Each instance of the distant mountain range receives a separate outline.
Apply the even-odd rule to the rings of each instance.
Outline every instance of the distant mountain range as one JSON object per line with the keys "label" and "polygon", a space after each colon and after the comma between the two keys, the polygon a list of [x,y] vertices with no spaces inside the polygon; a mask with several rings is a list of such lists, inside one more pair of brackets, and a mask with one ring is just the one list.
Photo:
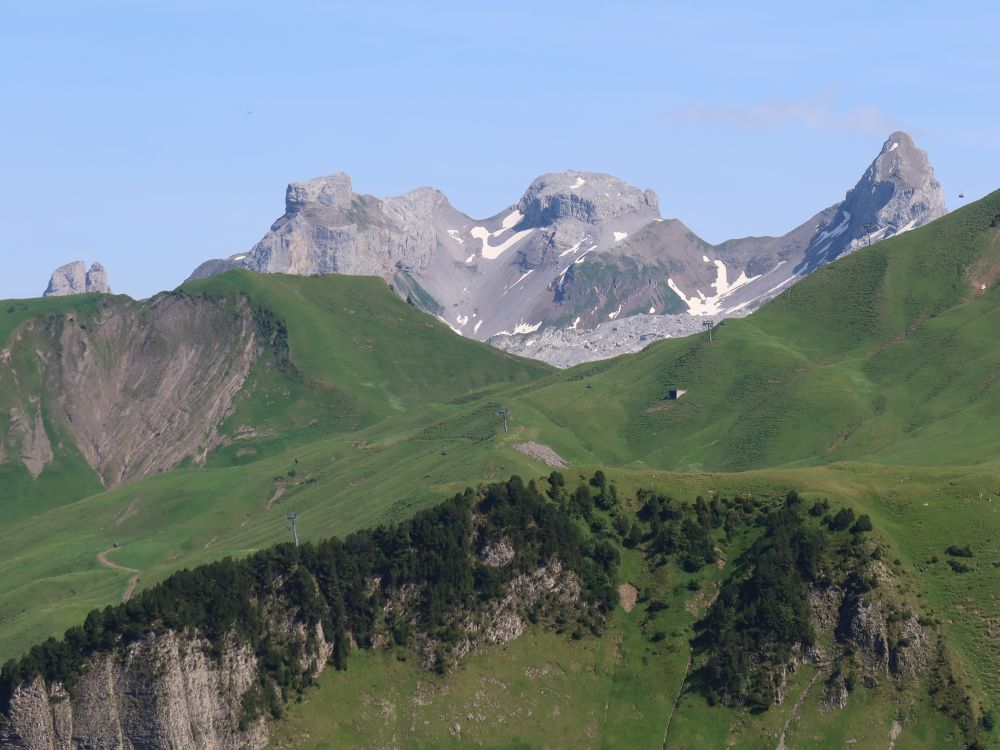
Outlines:
{"label": "distant mountain range", "polygon": [[[288,185],[284,213],[251,250],[201,264],[190,277],[195,280],[237,268],[267,273],[368,275],[381,277],[413,304],[437,316],[459,334],[561,366],[638,350],[653,340],[696,332],[705,321],[747,314],[817,268],[857,248],[926,224],[948,212],[927,156],[905,132],[893,132],[844,201],[824,209],[781,237],[744,237],[713,245],[701,239],[677,219],[662,219],[657,194],[630,185],[610,175],[573,171],[544,175],[533,181],[519,201],[487,219],[474,219],[453,207],[441,191],[427,187],[386,199],[354,193],[349,175],[337,174]],[[69,264],[55,273],[47,295],[91,290],[89,275],[82,283],[83,264]]]}

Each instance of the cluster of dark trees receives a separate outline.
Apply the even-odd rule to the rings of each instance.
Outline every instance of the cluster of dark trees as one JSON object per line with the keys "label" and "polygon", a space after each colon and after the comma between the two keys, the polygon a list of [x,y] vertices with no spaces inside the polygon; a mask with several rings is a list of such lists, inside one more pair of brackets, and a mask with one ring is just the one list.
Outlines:
{"label": "cluster of dark trees", "polygon": [[[783,503],[758,514],[752,522],[763,527],[763,532],[741,558],[740,571],[727,580],[705,618],[699,624],[697,643],[707,654],[702,682],[709,701],[744,705],[763,710],[774,703],[781,680],[779,673],[795,649],[811,646],[814,640],[809,603],[809,589],[821,576],[825,565],[853,568],[852,560],[862,555],[862,535],[874,528],[870,518],[845,507],[832,514],[829,501],[817,502],[804,514],[802,497],[794,490],[788,493]],[[859,596],[869,583],[853,572],[847,578],[857,584]]]}
{"label": "cluster of dark trees", "polygon": [[749,573],[744,576],[733,576],[722,586],[717,600],[701,624],[700,642],[709,648],[705,673],[709,702],[741,703],[764,709],[774,703],[775,671],[788,659],[794,647],[811,645],[814,639],[809,604],[809,585],[817,578],[826,541],[823,531],[818,526],[807,523],[792,505],[787,504],[767,514],[765,530],[747,553],[744,559],[751,561]]}
{"label": "cluster of dark trees", "polygon": [[665,557],[674,554],[682,568],[689,572],[695,572],[716,560],[715,545],[712,538],[712,531],[721,527],[728,508],[717,497],[707,501],[701,496],[697,497],[693,507],[688,503],[677,503],[673,498],[650,491],[640,490],[636,499],[642,503],[638,513],[639,520],[649,524],[650,553]]}
{"label": "cluster of dark trees", "polygon": [[[416,584],[420,596],[411,605],[407,619],[383,624],[399,645],[407,644],[413,625],[445,642],[456,637],[455,613],[475,609],[496,596],[513,577],[558,559],[580,579],[582,607],[574,614],[596,631],[614,601],[619,553],[609,541],[596,539],[565,507],[515,476],[510,480],[463,493],[400,524],[382,527],[299,547],[284,543],[239,560],[228,559],[177,573],[121,605],[90,612],[83,625],[69,629],[62,640],[51,639],[32,648],[22,659],[9,661],[0,672],[0,711],[7,713],[14,688],[40,675],[50,682],[61,681],[70,687],[90,656],[119,648],[153,633],[168,631],[196,633],[217,652],[229,636],[254,646],[261,664],[260,687],[247,695],[246,718],[266,709],[279,716],[282,707],[271,684],[285,691],[300,689],[310,680],[298,664],[297,646],[286,642],[267,616],[268,605],[280,600],[280,609],[296,613],[311,634],[319,622],[327,640],[333,639],[333,665],[345,669],[352,641],[360,647],[370,647],[388,596],[405,584]],[[485,546],[500,538],[509,541],[516,553],[510,563],[498,568],[481,564],[472,539]]]}

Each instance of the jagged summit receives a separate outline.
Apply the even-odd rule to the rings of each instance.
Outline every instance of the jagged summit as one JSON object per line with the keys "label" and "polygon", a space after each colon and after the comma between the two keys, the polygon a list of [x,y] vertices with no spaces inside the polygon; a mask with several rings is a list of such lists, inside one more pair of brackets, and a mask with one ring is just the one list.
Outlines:
{"label": "jagged summit", "polygon": [[286,213],[292,213],[310,203],[316,203],[333,208],[350,209],[353,193],[351,177],[345,173],[336,173],[328,176],[314,178],[303,182],[293,182],[288,185],[286,191]]}
{"label": "jagged summit", "polygon": [[811,272],[818,267],[860,247],[915,228],[944,215],[947,210],[940,184],[936,180],[926,152],[916,147],[911,137],[903,131],[895,131],[888,137],[881,150],[855,186],[848,191],[843,202],[834,208],[834,213],[819,230],[795,270],[799,275]]}
{"label": "jagged summit", "polygon": [[527,223],[534,226],[549,224],[562,219],[574,219],[594,224],[603,223],[627,214],[643,213],[652,218],[659,218],[659,199],[653,190],[641,190],[611,175],[570,170],[560,173],[552,173],[540,176],[533,181],[517,205]]}
{"label": "jagged summit", "polygon": [[[453,208],[444,194],[428,186],[386,199],[354,193],[349,175],[338,173],[288,185],[284,213],[251,250],[201,265],[191,277],[200,278],[234,268],[305,275],[334,273],[379,276],[420,307],[436,315],[459,333],[533,357],[534,336],[548,327],[547,342],[563,342],[586,360],[615,347],[616,324],[631,316],[644,316],[638,343],[701,329],[704,316],[716,318],[747,314],[817,268],[861,246],[928,223],[947,211],[926,154],[904,132],[893,132],[843,202],[824,209],[782,237],[746,237],[711,246],[678,221],[661,219],[658,196],[608,174],[571,170],[543,175],[533,180],[519,200],[490,218],[476,219]],[[580,347],[581,331],[591,331],[604,342],[597,348]],[[547,361],[564,364],[567,360],[546,353]]]}
{"label": "jagged summit", "polygon": [[83,261],[73,261],[56,269],[52,275],[43,296],[64,296],[92,292],[107,293],[111,292],[105,268],[100,263],[95,261],[87,271]]}

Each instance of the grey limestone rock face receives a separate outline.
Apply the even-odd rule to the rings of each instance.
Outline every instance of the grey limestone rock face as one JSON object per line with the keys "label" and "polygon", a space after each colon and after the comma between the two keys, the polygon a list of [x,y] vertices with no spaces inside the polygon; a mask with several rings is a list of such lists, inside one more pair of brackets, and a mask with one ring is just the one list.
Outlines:
{"label": "grey limestone rock face", "polygon": [[386,199],[354,193],[349,176],[337,174],[288,185],[284,214],[250,251],[202,264],[193,274],[196,279],[233,268],[306,275],[335,273],[378,276],[462,335],[561,366],[630,352],[655,339],[698,332],[704,320],[746,315],[822,265],[866,245],[926,224],[947,211],[927,156],[906,133],[894,132],[844,201],[824,209],[781,237],[743,237],[715,245],[705,242],[679,220],[660,218],[658,196],[607,174],[575,171],[547,174],[535,179],[517,202],[489,218],[475,220],[452,207],[442,192],[427,187]]}
{"label": "grey limestone rock face", "polygon": [[337,273],[353,275],[373,275],[389,280],[397,268],[422,269],[429,264],[437,243],[435,219],[438,212],[449,209],[444,194],[430,188],[421,188],[398,197],[384,200],[353,194],[350,177],[345,174],[336,174],[289,185],[286,192],[285,214],[274,223],[268,233],[248,253],[235,255],[224,261],[211,261],[198,269],[196,275],[203,276],[237,267],[263,272],[305,275]]}
{"label": "grey limestone rock face", "polygon": [[207,656],[207,644],[169,631],[162,635],[152,635],[129,646],[124,653],[94,657],[69,690],[59,682],[48,687],[40,677],[17,688],[11,699],[9,724],[0,724],[0,747],[24,750],[46,750],[80,748],[128,748],[214,750],[263,749],[269,736],[263,717],[241,727],[242,699],[257,677],[257,661],[251,649],[229,643],[218,660]]}
{"label": "grey limestone rock face", "polygon": [[62,296],[92,292],[107,293],[111,292],[105,268],[98,262],[94,262],[88,271],[83,261],[75,261],[57,268],[53,273],[43,296]]}
{"label": "grey limestone rock face", "polygon": [[566,219],[574,219],[590,224],[604,223],[628,214],[645,213],[648,221],[659,217],[659,199],[652,190],[640,190],[611,175],[583,172],[567,171],[560,173],[546,174],[533,181],[517,205],[517,210],[524,214],[524,221],[530,226],[540,226],[550,224]]}
{"label": "grey limestone rock face", "polygon": [[843,202],[833,209],[829,218],[816,232],[795,270],[801,275],[856,249],[921,226],[946,214],[947,210],[941,189],[925,152],[916,147],[908,134],[897,130],[888,137],[878,155],[855,186],[847,193]]}
{"label": "grey limestone rock face", "polygon": [[111,289],[108,282],[108,278],[106,270],[101,263],[95,261],[91,266],[85,277],[85,287],[87,292],[111,293]]}
{"label": "grey limestone rock face", "polygon": [[303,182],[289,184],[286,191],[286,213],[293,213],[313,203],[336,209],[350,209],[353,196],[351,177],[344,173],[338,173],[329,176],[316,178]]}
{"label": "grey limestone rock face", "polygon": [[43,296],[61,296],[84,293],[86,289],[86,271],[83,261],[75,261],[59,267],[53,273]]}

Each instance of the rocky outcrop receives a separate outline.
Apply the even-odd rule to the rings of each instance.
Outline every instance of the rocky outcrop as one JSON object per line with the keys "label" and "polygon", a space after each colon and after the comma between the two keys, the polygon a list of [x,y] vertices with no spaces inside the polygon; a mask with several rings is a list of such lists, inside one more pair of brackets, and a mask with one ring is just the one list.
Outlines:
{"label": "rocky outcrop", "polygon": [[931,638],[916,616],[912,614],[899,623],[893,630],[890,652],[889,667],[892,674],[903,680],[914,680],[926,673],[931,661],[932,649]]}
{"label": "rocky outcrop", "polygon": [[533,571],[516,576],[505,586],[500,597],[489,602],[482,608],[474,612],[457,613],[456,618],[461,638],[445,649],[427,633],[418,632],[416,641],[424,668],[447,672],[471,653],[480,653],[490,646],[505,644],[518,638],[525,632],[532,618],[537,619],[547,613],[560,612],[575,607],[580,598],[581,588],[577,573],[565,568],[559,560],[555,559]]}
{"label": "rocky outcrop", "polygon": [[868,601],[862,597],[846,603],[842,614],[843,636],[858,646],[860,657],[870,671],[878,673],[887,673],[889,664],[889,646],[886,619],[881,607],[877,601]]}
{"label": "rocky outcrop", "polygon": [[92,292],[101,293],[110,293],[111,289],[108,283],[107,272],[99,262],[94,262],[87,271],[83,261],[74,261],[58,268],[53,273],[43,296],[62,296]]}
{"label": "rocky outcrop", "polygon": [[879,560],[872,560],[850,574],[839,585],[828,582],[814,588],[810,595],[814,625],[817,631],[834,636],[840,650],[831,661],[832,666],[821,701],[824,710],[839,710],[847,705],[854,683],[874,686],[888,679],[900,689],[928,675],[936,642],[934,635],[923,627],[915,614],[909,610],[906,597],[890,568]]}
{"label": "rocky outcrop", "polygon": [[496,568],[502,567],[508,564],[514,559],[515,551],[509,539],[502,538],[486,545],[480,550],[479,557],[480,561],[486,566]]}
{"label": "rocky outcrop", "polygon": [[843,674],[838,672],[829,679],[826,684],[821,699],[821,706],[824,711],[832,711],[841,710],[847,706],[849,701],[849,691]]}
{"label": "rocky outcrop", "polygon": [[636,214],[640,216],[640,220],[651,221],[659,218],[659,198],[652,190],[640,190],[613,176],[596,173],[568,171],[544,175],[533,181],[516,206],[526,225],[540,227],[571,219],[593,225],[604,224],[627,215]]}
{"label": "rocky outcrop", "polygon": [[262,350],[250,306],[243,300],[213,300],[168,293],[140,303],[122,300],[107,305],[94,317],[73,313],[30,320],[16,331],[0,363],[0,408],[8,413],[7,430],[0,429],[0,462],[21,460],[35,478],[54,459],[49,429],[65,431],[107,487],[169,469],[188,457],[200,462],[219,441],[217,428],[229,413],[234,399]]}
{"label": "rocky outcrop", "polygon": [[382,276],[400,293],[460,333],[513,352],[563,366],[634,351],[659,338],[698,332],[704,317],[718,319],[747,314],[817,268],[857,248],[926,224],[947,211],[927,157],[905,133],[895,132],[846,198],[779,237],[744,237],[712,246],[678,220],[660,218],[658,196],[607,174],[574,171],[546,174],[534,180],[518,201],[490,218],[476,220],[454,209],[441,192],[426,187],[386,200],[354,193],[349,176],[337,174],[288,185],[284,213],[250,251],[202,264],[192,276],[198,278],[234,268],[297,274],[358,274]]}
{"label": "rocky outcrop", "polygon": [[243,698],[257,678],[257,661],[251,649],[229,642],[217,659],[208,655],[209,643],[169,631],[161,634],[150,635],[119,652],[94,657],[69,688],[59,682],[48,686],[40,677],[17,688],[11,698],[8,722],[0,716],[0,746],[20,750],[70,750],[76,748],[125,748],[223,750],[239,750],[265,747],[268,736],[265,719],[244,720]]}
{"label": "rocky outcrop", "polygon": [[382,200],[353,193],[350,176],[341,173],[287,185],[284,215],[274,223],[268,233],[248,252],[235,255],[224,261],[208,261],[193,273],[191,278],[200,278],[234,268],[242,268],[264,273],[369,275],[391,280],[398,269],[410,272],[426,268],[433,258],[437,244],[436,222],[439,213],[448,214],[450,209],[443,194],[430,188],[420,188],[401,196]]}
{"label": "rocky outcrop", "polygon": [[829,217],[820,225],[795,269],[797,274],[804,275],[842,255],[883,239],[914,229],[944,215],[947,211],[940,185],[936,179],[926,153],[916,147],[908,134],[898,131],[889,136],[878,155],[855,186],[847,194],[843,202],[829,210]]}

